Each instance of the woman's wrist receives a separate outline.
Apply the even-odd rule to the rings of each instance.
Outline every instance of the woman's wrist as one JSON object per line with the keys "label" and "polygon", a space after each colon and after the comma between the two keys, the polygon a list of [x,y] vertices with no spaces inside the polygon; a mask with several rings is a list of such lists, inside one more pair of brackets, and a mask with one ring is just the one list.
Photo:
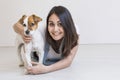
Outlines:
{"label": "woman's wrist", "polygon": [[43,73],[47,73],[51,72],[51,65],[49,66],[45,66],[44,64],[44,68]]}

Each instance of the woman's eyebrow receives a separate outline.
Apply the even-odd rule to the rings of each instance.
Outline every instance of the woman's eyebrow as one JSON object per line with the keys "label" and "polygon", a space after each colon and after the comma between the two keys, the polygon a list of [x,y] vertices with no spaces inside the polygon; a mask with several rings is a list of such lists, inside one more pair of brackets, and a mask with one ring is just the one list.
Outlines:
{"label": "woman's eyebrow", "polygon": [[50,21],[47,22],[54,22],[52,21],[48,20]]}
{"label": "woman's eyebrow", "polygon": [[61,23],[61,21],[56,21],[59,23]]}
{"label": "woman's eyebrow", "polygon": [[61,21],[57,21],[57,23],[61,23]]}

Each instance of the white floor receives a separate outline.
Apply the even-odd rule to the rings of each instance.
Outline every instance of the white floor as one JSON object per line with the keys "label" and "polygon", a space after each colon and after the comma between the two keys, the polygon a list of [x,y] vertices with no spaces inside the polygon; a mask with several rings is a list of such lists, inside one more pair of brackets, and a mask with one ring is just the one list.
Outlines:
{"label": "white floor", "polygon": [[15,47],[0,47],[0,79],[3,80],[120,80],[120,45],[80,45],[78,52],[71,66],[71,67],[61,70],[45,74],[37,75],[24,75],[23,72],[23,68],[18,67],[18,60],[16,52]]}

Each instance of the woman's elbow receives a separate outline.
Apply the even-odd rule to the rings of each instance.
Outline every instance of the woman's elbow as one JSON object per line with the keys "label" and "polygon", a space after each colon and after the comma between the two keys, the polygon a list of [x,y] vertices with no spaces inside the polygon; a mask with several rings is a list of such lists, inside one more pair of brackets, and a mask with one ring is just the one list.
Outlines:
{"label": "woman's elbow", "polygon": [[13,29],[16,33],[16,24],[13,25]]}
{"label": "woman's elbow", "polygon": [[69,60],[67,63],[66,67],[70,67],[72,63],[72,60]]}

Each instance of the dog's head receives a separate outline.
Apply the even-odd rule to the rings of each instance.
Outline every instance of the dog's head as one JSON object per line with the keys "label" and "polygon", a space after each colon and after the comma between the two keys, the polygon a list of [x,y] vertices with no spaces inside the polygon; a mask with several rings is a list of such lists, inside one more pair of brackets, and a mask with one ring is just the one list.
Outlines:
{"label": "dog's head", "polygon": [[24,15],[22,17],[19,21],[24,27],[24,34],[27,35],[32,35],[34,32],[38,27],[38,23],[43,20],[42,19],[42,18],[39,17],[33,14],[33,15],[28,16]]}

